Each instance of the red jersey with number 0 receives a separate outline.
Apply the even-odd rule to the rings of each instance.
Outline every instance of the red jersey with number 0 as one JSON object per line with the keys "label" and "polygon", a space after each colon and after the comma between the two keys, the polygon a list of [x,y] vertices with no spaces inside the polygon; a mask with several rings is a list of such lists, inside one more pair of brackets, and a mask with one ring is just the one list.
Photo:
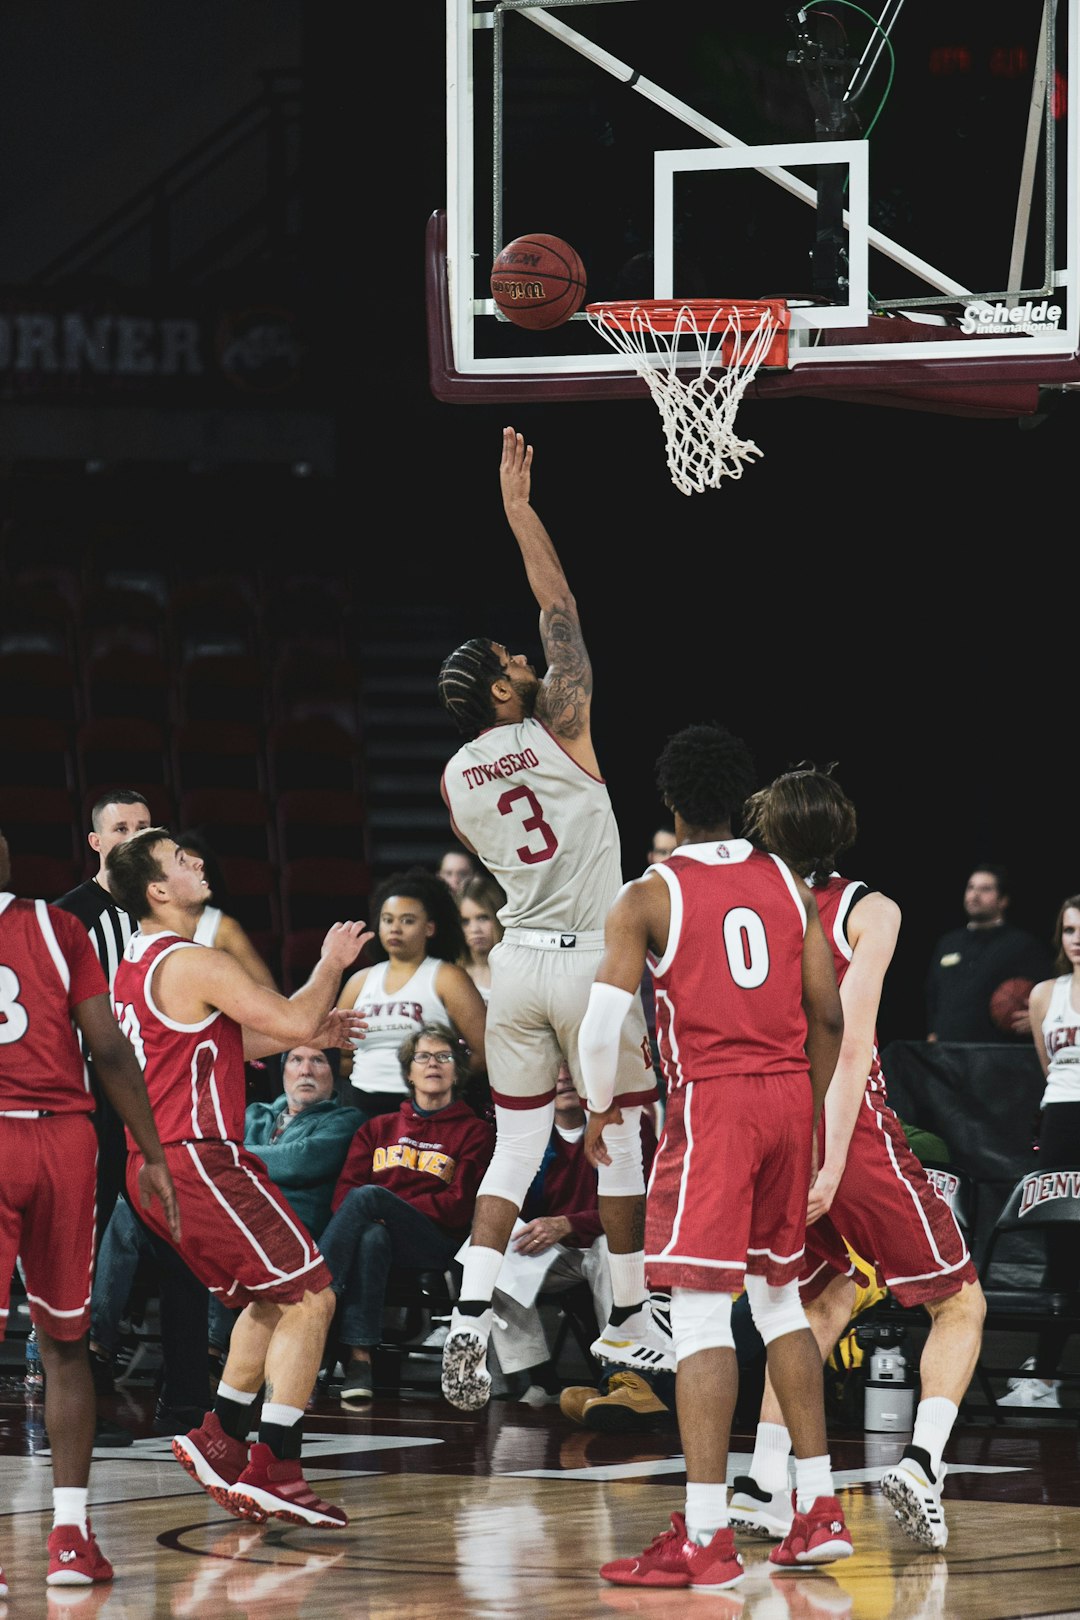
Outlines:
{"label": "red jersey with number 0", "polygon": [[[148,935],[136,934],[127,946],[114,978],[113,999],[118,1022],[133,1044],[143,1068],[147,1091],[161,1143],[210,1140],[243,1142],[246,1094],[242,1027],[220,1010],[195,1025],[178,1023],[161,1012],[154,999],[154,976],[163,959],[177,950],[208,948],[170,932]],[[128,1131],[129,1149],[138,1147]]]}
{"label": "red jersey with number 0", "polygon": [[94,1104],[78,1039],[71,1021],[72,1010],[85,1000],[108,992],[104,974],[85,929],[75,917],[41,900],[25,899],[0,893],[0,1110],[38,1109],[56,1112],[93,1112]]}
{"label": "red jersey with number 0", "polygon": [[693,1081],[808,1071],[806,1019],[802,1004],[802,954],[807,916],[790,870],[778,857],[756,850],[747,840],[731,839],[723,842],[682,846],[669,859],[650,868],[670,889],[670,920],[667,945],[662,957],[648,957],[654,983],[658,1050],[669,1087],[681,1087]]}

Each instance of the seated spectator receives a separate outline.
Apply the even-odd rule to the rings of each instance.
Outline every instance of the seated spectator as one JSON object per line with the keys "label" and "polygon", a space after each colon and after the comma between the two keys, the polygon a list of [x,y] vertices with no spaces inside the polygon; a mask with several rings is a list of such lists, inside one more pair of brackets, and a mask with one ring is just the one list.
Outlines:
{"label": "seated spectator", "polygon": [[[358,1110],[340,1103],[335,1093],[334,1060],[338,1054],[301,1044],[283,1054],[284,1093],[272,1103],[252,1102],[245,1111],[244,1146],[265,1163],[267,1172],[316,1241],[330,1218],[332,1197],[351,1142],[364,1117]],[[209,1312],[209,1337],[212,1353],[224,1361],[237,1313],[211,1297]]]}
{"label": "seated spectator", "polygon": [[[564,1291],[584,1281],[591,1289],[597,1323],[607,1323],[612,1303],[607,1244],[599,1212],[597,1171],[587,1161],[583,1149],[586,1111],[564,1058],[556,1080],[555,1121],[541,1166],[523,1202],[519,1219],[524,1223],[511,1238],[506,1253],[546,1262],[540,1289],[544,1293]],[[543,1405],[557,1382],[544,1327],[537,1304],[524,1305],[496,1283],[493,1301],[494,1322],[489,1349],[489,1367],[506,1380],[505,1394],[516,1394],[528,1404]],[[622,1391],[630,1409],[658,1416],[666,1411],[649,1378],[629,1369],[608,1367],[615,1388]],[[649,1112],[641,1111],[642,1164],[648,1177],[657,1140]]]}
{"label": "seated spectator", "polygon": [[333,1196],[333,1214],[320,1239],[320,1248],[332,1274],[339,1299],[339,1341],[347,1362],[341,1393],[342,1402],[369,1400],[372,1395],[372,1350],[380,1341],[387,1283],[393,1266],[444,1271],[469,1232],[477,1190],[494,1148],[494,1130],[459,1097],[469,1078],[466,1053],[447,1024],[427,1022],[402,1042],[399,1051],[400,1072],[408,1095],[395,1113],[374,1115],[355,1133]]}

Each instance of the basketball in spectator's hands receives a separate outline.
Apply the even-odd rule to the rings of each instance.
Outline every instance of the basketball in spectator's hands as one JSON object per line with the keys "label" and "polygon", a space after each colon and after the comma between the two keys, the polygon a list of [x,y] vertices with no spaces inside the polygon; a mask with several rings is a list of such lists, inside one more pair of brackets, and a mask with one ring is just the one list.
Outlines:
{"label": "basketball in spectator's hands", "polygon": [[990,998],[989,1009],[992,1021],[999,1030],[1008,1035],[1027,1032],[1028,1026],[1024,1022],[1017,1028],[1016,1021],[1018,1015],[1026,1014],[1030,993],[1034,986],[1034,981],[1025,978],[1015,977],[1004,981],[997,987]]}

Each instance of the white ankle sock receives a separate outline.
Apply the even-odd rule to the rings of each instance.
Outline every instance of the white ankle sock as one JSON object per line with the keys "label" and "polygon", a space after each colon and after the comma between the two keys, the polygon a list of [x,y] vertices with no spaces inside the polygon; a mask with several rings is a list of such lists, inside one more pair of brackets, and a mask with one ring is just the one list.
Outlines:
{"label": "white ankle sock", "polygon": [[498,1276],[504,1257],[501,1251],[470,1244],[463,1265],[459,1297],[466,1301],[491,1301]]}
{"label": "white ankle sock", "polygon": [[623,1308],[638,1305],[646,1298],[646,1291],[644,1271],[644,1250],[628,1254],[609,1253],[608,1260],[614,1306]]}
{"label": "white ankle sock", "polygon": [[921,1400],[916,1411],[912,1444],[925,1450],[928,1454],[935,1477],[939,1476],[943,1451],[949,1439],[958,1411],[957,1404],[944,1397],[933,1397]]}
{"label": "white ankle sock", "polygon": [[788,1459],[791,1447],[790,1436],[786,1426],[763,1422],[759,1422],[756,1433],[754,1453],[749,1473],[761,1490],[774,1493],[788,1489],[789,1471]]}
{"label": "white ankle sock", "polygon": [[827,1454],[823,1456],[805,1459],[795,1458],[796,1508],[799,1513],[807,1512],[817,1498],[834,1496],[834,1490],[830,1458]]}
{"label": "white ankle sock", "polygon": [[686,1491],[685,1514],[688,1538],[702,1546],[708,1545],[716,1531],[727,1526],[727,1488],[725,1484],[698,1483],[687,1482]]}
{"label": "white ankle sock", "polygon": [[87,1515],[88,1487],[54,1487],[53,1492],[53,1528],[64,1525],[76,1526],[84,1537],[88,1534]]}

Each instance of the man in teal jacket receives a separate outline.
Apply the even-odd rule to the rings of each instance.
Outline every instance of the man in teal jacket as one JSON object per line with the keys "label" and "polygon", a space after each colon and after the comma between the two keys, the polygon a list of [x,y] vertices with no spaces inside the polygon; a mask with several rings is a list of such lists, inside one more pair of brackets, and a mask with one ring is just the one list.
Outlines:
{"label": "man in teal jacket", "polygon": [[[340,1104],[334,1092],[334,1069],[324,1051],[307,1045],[294,1047],[284,1054],[282,1065],[284,1093],[271,1103],[253,1102],[246,1108],[244,1147],[264,1162],[268,1173],[312,1236],[318,1239],[330,1217],[332,1197],[353,1136],[366,1117],[360,1110]],[[225,1353],[235,1313],[211,1298],[209,1336],[213,1349]]]}

